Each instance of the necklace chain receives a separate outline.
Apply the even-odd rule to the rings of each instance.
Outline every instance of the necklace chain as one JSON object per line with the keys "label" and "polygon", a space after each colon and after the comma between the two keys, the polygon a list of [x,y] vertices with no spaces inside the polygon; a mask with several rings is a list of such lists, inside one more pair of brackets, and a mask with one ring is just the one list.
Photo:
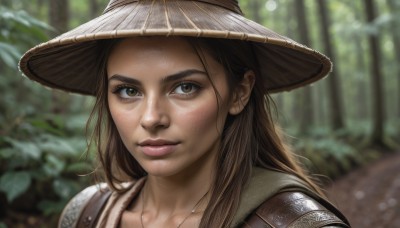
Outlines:
{"label": "necklace chain", "polygon": [[[202,200],[205,198],[209,191],[207,191],[199,200],[194,206],[189,214],[178,224],[176,228],[180,228],[183,223],[193,214],[196,212],[197,208]],[[144,192],[142,189],[141,198],[142,204],[142,208],[140,216],[141,227],[144,228],[143,218],[144,208]]]}

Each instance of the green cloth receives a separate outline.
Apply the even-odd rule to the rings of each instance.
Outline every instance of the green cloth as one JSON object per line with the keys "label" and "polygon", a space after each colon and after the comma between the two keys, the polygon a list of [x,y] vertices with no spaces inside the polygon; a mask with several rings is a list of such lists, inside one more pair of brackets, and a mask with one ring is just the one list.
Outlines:
{"label": "green cloth", "polygon": [[295,190],[299,191],[306,192],[312,195],[316,194],[308,188],[306,183],[297,177],[289,174],[271,170],[255,167],[254,166],[252,176],[249,182],[245,187],[244,191],[242,195],[239,208],[235,215],[232,225],[233,228],[239,225],[245,220],[247,216],[251,213],[262,203],[266,200],[274,195],[279,192],[291,190]]}

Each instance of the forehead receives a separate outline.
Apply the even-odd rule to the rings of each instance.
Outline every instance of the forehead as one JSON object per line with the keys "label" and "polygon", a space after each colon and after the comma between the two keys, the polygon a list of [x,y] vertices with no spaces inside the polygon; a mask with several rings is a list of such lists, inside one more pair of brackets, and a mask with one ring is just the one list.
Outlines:
{"label": "forehead", "polygon": [[112,50],[111,54],[118,52],[123,52],[128,50],[132,51],[133,50],[140,54],[140,52],[149,51],[168,51],[173,50],[176,52],[184,51],[182,52],[190,53],[195,51],[186,39],[182,37],[159,37],[155,36],[153,37],[137,37],[127,38],[123,39],[114,46]]}
{"label": "forehead", "polygon": [[144,57],[149,54],[155,53],[157,54],[162,52],[167,55],[168,51],[177,55],[184,55],[181,57],[192,55],[194,55],[196,51],[189,43],[186,39],[179,37],[173,37],[169,38],[165,37],[135,37],[133,38],[126,38],[115,44],[111,51],[109,58],[110,59],[118,55],[124,55],[131,56]]}
{"label": "forehead", "polygon": [[136,37],[134,38],[130,38],[124,39],[117,43],[112,49],[108,59],[108,70],[124,69],[128,67],[128,65],[132,67],[150,66],[156,62],[175,63],[176,67],[180,64],[197,64],[200,60],[195,50],[185,39],[177,37],[173,38],[159,37]]}
{"label": "forehead", "polygon": [[208,53],[204,47],[188,40],[182,37],[136,37],[132,38],[126,38],[115,44],[110,53],[107,63],[108,76],[118,73],[124,73],[124,71],[133,70],[142,72],[151,68],[159,68],[172,71],[184,70],[188,67],[207,71],[211,76],[216,69],[221,67]]}

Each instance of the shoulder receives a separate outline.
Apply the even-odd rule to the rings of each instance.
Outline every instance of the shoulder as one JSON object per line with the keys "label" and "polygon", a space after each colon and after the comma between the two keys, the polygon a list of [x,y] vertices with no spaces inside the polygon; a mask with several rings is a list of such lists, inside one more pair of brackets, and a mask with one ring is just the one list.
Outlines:
{"label": "shoulder", "polygon": [[83,210],[88,203],[91,198],[101,189],[105,188],[107,184],[100,184],[96,185],[93,185],[89,187],[86,188],[73,197],[67,204],[64,208],[59,220],[59,225],[58,227],[62,228],[71,227],[75,227],[78,220]]}
{"label": "shoulder", "polygon": [[[245,224],[244,221],[248,222],[250,218],[261,215],[261,212],[265,212],[266,203],[274,205],[269,207],[268,213],[275,218],[284,218],[289,215],[296,215],[299,217],[292,217],[292,220],[307,222],[314,219],[318,219],[333,215],[342,220],[344,224],[348,224],[346,219],[337,208],[329,202],[313,192],[308,185],[294,175],[268,169],[254,167],[250,181],[244,189],[241,198],[240,204],[233,221],[232,226],[235,227]],[[304,212],[304,214],[293,214],[294,212],[299,213]],[[341,227],[350,227],[345,225]],[[306,225],[305,227],[313,227]],[[287,227],[285,226],[277,226],[280,227]],[[302,227],[300,226],[292,226],[295,227]],[[316,210],[311,210],[313,208]]]}
{"label": "shoulder", "polygon": [[259,207],[261,203],[272,197],[278,193],[288,189],[296,191],[299,190],[304,191],[308,191],[307,185],[298,178],[292,175],[285,173],[262,168],[254,167],[252,171],[252,175],[249,181],[245,186],[241,195],[241,198],[239,208],[235,215],[233,222],[233,226],[237,226],[239,224],[252,213],[255,209]]}
{"label": "shoulder", "polygon": [[127,195],[127,193],[131,192],[131,189],[136,189],[138,181],[133,181],[129,182],[121,183],[120,187],[126,190],[121,192],[113,191],[108,187],[106,183],[100,183],[86,188],[74,196],[67,204],[64,208],[62,213],[59,219],[58,227],[62,228],[81,227],[82,224],[88,227],[92,227],[92,225],[96,224],[104,209],[109,203],[109,201],[115,201]]}
{"label": "shoulder", "polygon": [[316,199],[302,192],[282,192],[275,195],[264,202],[248,217],[244,223],[244,227],[259,227],[263,225],[262,227],[287,227],[294,228],[341,227],[350,227],[345,217],[335,208],[328,202],[321,199]]}

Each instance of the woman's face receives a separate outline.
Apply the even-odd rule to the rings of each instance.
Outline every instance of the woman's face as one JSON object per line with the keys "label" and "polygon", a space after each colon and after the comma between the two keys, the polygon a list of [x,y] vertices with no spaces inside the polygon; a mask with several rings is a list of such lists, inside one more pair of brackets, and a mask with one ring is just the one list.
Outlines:
{"label": "woman's face", "polygon": [[[126,147],[149,175],[165,177],[181,174],[189,174],[203,167],[213,168],[219,146],[224,124],[231,106],[230,95],[223,67],[205,52],[205,57],[210,80],[199,57],[191,45],[182,38],[146,38],[125,39],[116,45],[109,56],[107,68],[108,78],[108,102],[110,111],[121,138]],[[217,102],[217,96],[212,84],[213,83],[221,98]]]}

